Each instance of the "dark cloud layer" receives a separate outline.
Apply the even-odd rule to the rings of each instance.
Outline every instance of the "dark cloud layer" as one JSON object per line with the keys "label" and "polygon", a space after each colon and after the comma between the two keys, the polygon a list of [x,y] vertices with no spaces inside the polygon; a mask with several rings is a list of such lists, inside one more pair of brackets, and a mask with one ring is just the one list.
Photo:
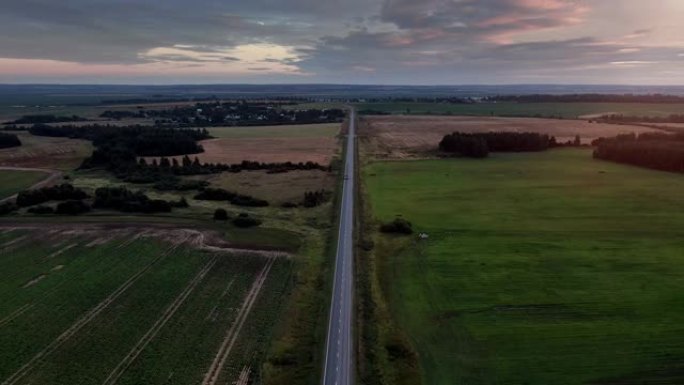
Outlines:
{"label": "dark cloud layer", "polygon": [[[622,77],[649,68],[658,79],[674,75],[684,59],[684,46],[645,43],[653,28],[635,28],[623,37],[584,32],[581,27],[593,14],[595,27],[595,2],[584,0],[344,0],[252,0],[248,1],[202,0],[187,1],[175,0],[3,0],[0,6],[0,57],[8,59],[44,59],[79,63],[137,65],[156,62],[177,63],[196,68],[200,76],[204,64],[236,66],[243,62],[247,71],[274,72],[273,66],[296,67],[299,73],[307,75],[306,81],[417,83],[514,82],[557,82],[564,79],[593,80],[620,72]],[[287,47],[287,55],[246,60],[230,50],[256,44]],[[614,0],[625,7],[637,0]]]}

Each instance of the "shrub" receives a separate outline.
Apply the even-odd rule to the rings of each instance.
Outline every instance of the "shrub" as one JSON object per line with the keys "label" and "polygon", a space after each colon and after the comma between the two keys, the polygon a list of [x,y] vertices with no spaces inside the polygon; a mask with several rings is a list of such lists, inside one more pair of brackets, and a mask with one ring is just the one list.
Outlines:
{"label": "shrub", "polygon": [[90,211],[90,206],[84,202],[80,200],[71,200],[62,202],[57,205],[56,213],[60,215],[78,215]]}
{"label": "shrub", "polygon": [[241,213],[238,217],[234,218],[232,222],[235,226],[243,228],[246,228],[253,227],[261,225],[261,221],[255,218],[251,217],[247,214],[245,213]]}
{"label": "shrub", "polygon": [[11,202],[8,202],[0,204],[0,215],[5,215],[15,211],[19,208],[15,203]]}
{"label": "shrub", "polygon": [[228,219],[228,214],[226,210],[221,208],[215,210],[213,217],[214,220],[227,221]]}
{"label": "shrub", "polygon": [[27,212],[34,214],[52,214],[55,212],[54,208],[53,208],[49,206],[35,206],[37,207],[32,207],[27,210]]}
{"label": "shrub", "polygon": [[14,134],[0,133],[0,149],[21,146],[22,144],[17,135]]}
{"label": "shrub", "polygon": [[73,185],[64,183],[60,185],[32,190],[26,190],[19,193],[16,202],[19,207],[25,207],[43,203],[53,200],[81,200],[89,197],[83,190],[81,190],[73,187]]}
{"label": "shrub", "polygon": [[391,233],[404,234],[408,235],[413,233],[412,224],[408,221],[402,218],[396,218],[391,222],[380,225],[380,231],[386,233]]}

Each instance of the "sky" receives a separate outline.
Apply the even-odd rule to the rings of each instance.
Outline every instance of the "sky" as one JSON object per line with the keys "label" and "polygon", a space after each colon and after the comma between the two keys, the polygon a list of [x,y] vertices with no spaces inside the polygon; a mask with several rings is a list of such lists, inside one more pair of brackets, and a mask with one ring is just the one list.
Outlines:
{"label": "sky", "polygon": [[233,0],[0,0],[0,83],[161,84],[224,83],[311,83],[441,85],[464,84],[637,84],[684,85],[684,0]]}

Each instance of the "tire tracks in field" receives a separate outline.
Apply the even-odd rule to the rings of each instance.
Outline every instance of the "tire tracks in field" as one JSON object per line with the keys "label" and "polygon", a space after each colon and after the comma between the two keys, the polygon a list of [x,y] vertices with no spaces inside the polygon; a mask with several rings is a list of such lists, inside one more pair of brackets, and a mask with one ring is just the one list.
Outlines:
{"label": "tire tracks in field", "polygon": [[158,333],[173,316],[208,273],[218,261],[218,257],[214,256],[211,260],[207,262],[194,278],[189,282],[184,289],[166,309],[162,315],[144,335],[139,340],[119,364],[112,370],[107,378],[102,383],[102,385],[111,385],[116,383],[126,370],[137,358],[150,342],[155,338]]}
{"label": "tire tracks in field", "polygon": [[3,326],[17,318],[34,306],[34,304],[25,304],[4,318],[0,320],[0,327],[4,327]]}
{"label": "tire tracks in field", "polygon": [[229,329],[211,365],[207,371],[201,385],[215,385],[218,380],[229,355],[252,308],[258,296],[275,261],[275,257],[269,257],[266,263],[255,280],[242,305],[235,320]]}
{"label": "tire tracks in field", "polygon": [[3,381],[1,385],[13,385],[26,375],[45,357],[54,352],[116,300],[143,276],[153,265],[173,252],[180,244],[171,247],[157,257],[133,275],[102,301],[82,315],[79,319],[63,332],[47,346],[36,354],[13,374]]}

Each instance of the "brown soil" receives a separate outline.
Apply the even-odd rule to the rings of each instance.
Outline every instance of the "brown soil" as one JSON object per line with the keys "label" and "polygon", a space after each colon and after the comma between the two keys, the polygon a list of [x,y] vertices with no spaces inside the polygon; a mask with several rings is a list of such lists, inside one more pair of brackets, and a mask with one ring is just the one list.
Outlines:
{"label": "brown soil", "polygon": [[[305,137],[303,138],[223,138],[206,140],[201,142],[206,152],[190,156],[191,158],[198,157],[202,163],[215,163],[232,164],[239,163],[245,160],[269,163],[274,162],[314,162],[323,165],[328,165],[338,149],[337,139],[333,137]],[[146,158],[150,163],[153,158]],[[182,157],[174,157],[180,161]]]}
{"label": "brown soil", "polygon": [[374,116],[363,118],[359,131],[359,135],[364,138],[365,148],[378,158],[404,158],[435,150],[444,135],[455,132],[490,132],[494,131],[535,132],[555,136],[558,141],[566,141],[572,139],[579,134],[583,143],[588,143],[599,137],[609,137],[624,133],[633,132],[637,133],[655,131],[647,127],[593,123],[580,120],[569,120],[526,118],[480,117],[407,116]]}

